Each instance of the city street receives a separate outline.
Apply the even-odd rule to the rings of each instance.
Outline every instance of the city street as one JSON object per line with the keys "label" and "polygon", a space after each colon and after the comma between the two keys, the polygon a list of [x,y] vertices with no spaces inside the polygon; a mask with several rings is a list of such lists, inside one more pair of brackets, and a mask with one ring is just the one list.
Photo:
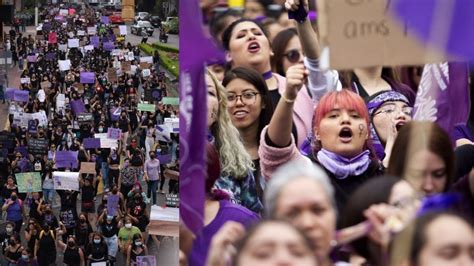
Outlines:
{"label": "city street", "polygon": [[[178,238],[166,237],[157,237],[161,241],[159,247],[157,247],[150,237],[147,243],[148,243],[149,255],[155,254],[156,256],[157,265],[163,266],[174,265],[178,265],[178,256],[179,242]],[[6,87],[15,88],[20,88],[20,76],[21,72],[17,66],[10,66],[6,68],[8,80],[8,83]],[[4,104],[0,100],[0,127],[3,129],[9,127],[8,118],[8,103]],[[141,36],[132,35],[130,29],[130,25],[127,26],[128,34],[126,37],[126,42],[129,42],[133,45],[137,45],[141,42],[142,38]],[[175,47],[179,47],[179,42],[178,35],[169,35],[168,41],[168,45]],[[148,43],[159,42],[159,33],[156,29],[153,36],[148,38]],[[24,35],[32,35],[34,38],[36,30],[34,26],[28,26]],[[158,205],[165,205],[165,194],[158,193]],[[122,255],[117,255],[117,265],[126,265]],[[57,265],[62,265],[63,259],[62,253],[58,252],[57,260],[56,261]],[[57,202],[53,210],[56,215],[59,211],[59,196],[56,199]],[[98,196],[95,202],[96,208],[102,200],[102,195]],[[165,182],[164,191],[168,191],[168,181]],[[3,31],[8,32],[11,27],[5,27]],[[145,189],[148,185],[143,181],[141,183]],[[4,231],[4,223],[2,222],[0,231]],[[80,210],[80,201],[78,201],[78,210]],[[148,205],[148,212],[150,209]]]}

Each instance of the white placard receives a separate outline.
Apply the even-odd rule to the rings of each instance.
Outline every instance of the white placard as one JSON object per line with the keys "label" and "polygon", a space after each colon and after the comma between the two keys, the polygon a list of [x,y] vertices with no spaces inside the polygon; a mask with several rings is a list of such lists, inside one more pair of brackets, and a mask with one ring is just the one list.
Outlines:
{"label": "white placard", "polygon": [[150,69],[143,69],[142,71],[142,75],[143,77],[147,77],[151,75],[151,73]]}
{"label": "white placard", "polygon": [[79,47],[79,39],[68,39],[68,47],[71,48],[75,48]]}
{"label": "white placard", "polygon": [[147,63],[153,64],[153,57],[151,56],[148,56],[144,57],[140,57],[140,63],[146,62]]}
{"label": "white placard", "polygon": [[117,148],[118,146],[118,142],[116,141],[118,140],[110,139],[107,137],[107,133],[98,133],[94,135],[95,138],[99,138],[100,140],[101,149],[102,148]]}
{"label": "white placard", "polygon": [[119,49],[114,49],[111,51],[111,55],[114,56],[119,56],[122,51]]}
{"label": "white placard", "polygon": [[56,98],[56,107],[57,109],[55,110],[59,111],[59,110],[64,108],[65,106],[65,94],[58,94]]}
{"label": "white placard", "polygon": [[68,13],[68,9],[60,9],[59,11],[59,15],[64,16],[68,16],[69,12]]}
{"label": "white placard", "polygon": [[134,53],[132,52],[128,52],[127,56],[126,54],[126,59],[127,61],[131,61],[134,60]]}
{"label": "white placard", "polygon": [[119,25],[120,35],[127,35],[127,26],[125,25]]}
{"label": "white placard", "polygon": [[175,222],[179,222],[179,208],[170,208],[172,207],[163,208],[159,206],[155,205],[152,205],[151,209],[150,218],[151,221],[162,221]]}
{"label": "white placard", "polygon": [[74,31],[73,33],[72,31],[68,33],[68,35],[71,39],[72,38],[75,36]]}
{"label": "white placard", "polygon": [[48,123],[47,115],[46,114],[44,110],[39,111],[41,112],[32,113],[31,115],[33,120],[36,119],[38,119],[39,123],[39,126],[46,127]]}
{"label": "white placard", "polygon": [[54,171],[53,174],[54,189],[57,190],[70,190],[79,191],[79,172],[64,172]]}
{"label": "white placard", "polygon": [[82,30],[78,30],[77,32],[77,36],[85,36],[85,31]]}
{"label": "white placard", "polygon": [[59,44],[58,47],[59,50],[62,51],[67,51],[67,44]]}
{"label": "white placard", "polygon": [[156,128],[156,140],[159,141],[169,142],[171,139],[170,134],[172,130],[172,127],[168,124],[163,124],[161,125],[157,125]]}
{"label": "white placard", "polygon": [[71,64],[70,60],[58,60],[58,63],[60,71],[66,71],[70,69],[71,65]]}
{"label": "white placard", "polygon": [[88,45],[84,46],[84,48],[85,51],[90,51],[94,49],[94,46],[92,45]]}
{"label": "white placard", "polygon": [[88,35],[93,35],[97,34],[97,30],[95,25],[94,27],[87,27],[87,31]]}
{"label": "white placard", "polygon": [[26,77],[28,78],[20,78],[20,83],[23,84],[29,84],[30,82],[30,78]]}

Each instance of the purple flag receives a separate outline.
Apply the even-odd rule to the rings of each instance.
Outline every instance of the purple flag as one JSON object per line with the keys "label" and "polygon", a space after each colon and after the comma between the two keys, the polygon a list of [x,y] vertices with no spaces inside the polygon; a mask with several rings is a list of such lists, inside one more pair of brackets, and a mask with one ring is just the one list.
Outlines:
{"label": "purple flag", "polygon": [[79,100],[75,100],[70,102],[70,104],[73,114],[76,115],[81,113],[85,113],[86,111],[85,105],[83,101],[80,98]]}
{"label": "purple flag", "polygon": [[101,20],[100,18],[101,23],[105,24],[109,24],[110,22],[109,17],[107,16],[101,16]]}
{"label": "purple flag", "polygon": [[450,55],[466,59],[474,59],[474,23],[474,1],[468,0],[419,0],[415,1],[409,0],[392,0],[391,6],[390,10],[398,20],[411,28],[422,41],[446,52]]}
{"label": "purple flag", "polygon": [[467,63],[457,63],[447,63],[429,64],[425,65],[417,94],[413,118],[415,120],[423,120],[434,121],[448,133],[449,133],[454,148],[455,142],[455,131],[454,129],[457,124],[465,124],[468,120],[470,109],[470,102],[468,82],[468,67]]}
{"label": "purple flag", "polygon": [[78,162],[77,158],[78,152],[76,151],[57,151],[56,154],[55,158],[56,162],[56,166],[59,168],[78,168]]}
{"label": "purple flag", "polygon": [[172,156],[171,154],[165,154],[163,155],[156,155],[156,157],[160,162],[160,164],[167,164],[171,162]]}
{"label": "purple flag", "polygon": [[49,52],[51,53],[47,53],[45,56],[45,59],[49,61],[52,61],[56,59],[56,53],[54,52]]}
{"label": "purple flag", "polygon": [[110,110],[111,120],[114,121],[118,121],[120,116],[121,110],[121,108],[119,107],[112,107]]}
{"label": "purple flag", "polygon": [[85,83],[94,84],[95,82],[95,73],[93,72],[81,72],[80,75],[80,83]]}
{"label": "purple flag", "polygon": [[14,91],[13,100],[19,102],[28,102],[29,100],[29,91],[16,89]]}
{"label": "purple flag", "polygon": [[116,215],[116,211],[119,203],[119,195],[112,195],[114,194],[107,196],[107,215],[111,215],[114,216]]}
{"label": "purple flag", "polygon": [[100,148],[100,139],[98,138],[85,138],[83,141],[83,145],[85,149],[91,149]]}
{"label": "purple flag", "polygon": [[14,98],[15,89],[16,90],[18,89],[11,88],[7,88],[5,91],[5,99],[8,100],[13,100]]}
{"label": "purple flag", "polygon": [[100,45],[100,37],[96,36],[92,36],[90,39],[91,43],[94,47],[94,48],[98,48]]}
{"label": "purple flag", "polygon": [[[207,92],[204,76],[206,63],[223,61],[224,53],[219,51],[214,42],[207,37],[203,32],[202,18],[198,0],[189,0],[186,5],[181,5],[179,16],[181,20],[180,29],[183,46],[180,56],[180,62],[182,67],[180,77],[180,91],[181,103],[187,103],[192,102],[192,104],[183,104],[180,108],[180,127],[181,131],[180,146],[181,165],[180,170],[181,181],[180,182],[181,195],[180,215],[187,227],[196,234],[202,229],[203,225],[204,202],[205,198],[205,183],[206,161],[205,150],[207,126],[206,116],[207,112],[206,108]],[[195,43],[201,47],[200,52],[196,53]]]}
{"label": "purple flag", "polygon": [[104,50],[107,51],[113,51],[111,50],[115,49],[115,45],[114,42],[108,41],[110,42],[105,42],[103,45]]}

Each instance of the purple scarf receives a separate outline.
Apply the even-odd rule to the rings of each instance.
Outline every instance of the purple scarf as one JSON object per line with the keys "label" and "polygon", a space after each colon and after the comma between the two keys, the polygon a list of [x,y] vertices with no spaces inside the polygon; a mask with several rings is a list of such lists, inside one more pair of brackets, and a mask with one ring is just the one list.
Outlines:
{"label": "purple scarf", "polygon": [[361,174],[366,171],[371,161],[369,157],[370,151],[366,150],[354,157],[349,159],[324,149],[321,149],[317,154],[318,161],[329,171],[334,174],[337,179],[344,179],[348,177],[346,176],[352,175],[356,176]]}

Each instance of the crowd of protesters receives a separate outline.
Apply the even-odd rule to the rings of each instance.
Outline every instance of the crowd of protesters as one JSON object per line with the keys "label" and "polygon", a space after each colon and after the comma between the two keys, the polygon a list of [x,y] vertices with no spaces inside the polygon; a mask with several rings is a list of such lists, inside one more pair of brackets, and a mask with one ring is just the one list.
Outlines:
{"label": "crowd of protesters", "polygon": [[[41,26],[35,34],[24,34],[14,27],[7,33],[6,48],[13,53],[13,67],[18,69],[22,82],[19,88],[9,89],[10,93],[27,92],[27,99],[19,99],[6,93],[10,111],[9,122],[2,133],[2,154],[0,162],[0,179],[2,212],[6,230],[0,234],[2,248],[1,265],[89,265],[93,262],[101,262],[136,265],[138,256],[150,255],[147,248],[149,238],[147,227],[150,221],[149,206],[158,204],[157,192],[164,192],[165,172],[169,170],[179,171],[177,132],[161,138],[156,126],[163,124],[166,118],[178,117],[178,107],[161,104],[161,98],[167,96],[168,91],[165,74],[159,71],[159,54],[154,55],[153,64],[140,65],[141,52],[138,47],[126,42],[127,37],[113,31],[114,26],[101,19],[101,15],[88,7],[75,5],[67,6],[51,5],[40,8],[40,18]],[[67,189],[56,189],[54,172],[81,172],[81,163],[95,163],[95,173],[79,174],[79,190]],[[92,138],[99,133],[107,133],[109,128],[120,129],[122,137],[111,147],[85,147],[84,140]],[[19,191],[18,174],[36,172],[41,175],[41,191]],[[55,156],[62,151],[77,152],[77,167],[58,167],[59,159]],[[18,116],[35,113],[43,114],[45,121],[30,120],[27,127]],[[115,214],[108,213],[107,201],[109,197],[118,195],[119,203]],[[92,72],[96,75],[92,83],[81,83],[81,72]],[[46,141],[47,145],[41,150],[30,148],[29,143],[33,140]],[[139,111],[137,105],[144,102],[156,105],[155,111]],[[167,193],[178,194],[178,182],[170,179]],[[92,36],[98,36],[100,41],[92,50],[83,49],[91,43]],[[80,39],[80,47],[68,47],[68,40],[72,38]],[[84,106],[80,113],[75,111],[72,102],[81,102]],[[116,55],[103,46],[106,41],[113,44]],[[70,60],[70,67],[60,69],[58,62]],[[170,155],[171,161],[162,162],[158,159],[160,155]],[[93,118],[84,121],[77,118],[82,114],[90,114]],[[130,67],[122,71],[120,64],[126,61],[130,63]],[[157,90],[160,97],[150,98],[151,90]],[[87,27],[95,27],[96,33],[88,34]],[[64,254],[62,262],[56,259],[59,253]],[[150,69],[149,75],[142,74],[145,67]],[[60,14],[60,10],[67,10],[67,14]]]}
{"label": "crowd of protesters", "polygon": [[[433,121],[414,121],[415,110],[421,118],[433,115],[434,109],[414,107],[422,70],[433,65],[413,67],[365,67],[346,71],[324,70],[319,67],[320,43],[314,23],[314,0],[245,0],[243,8],[229,8],[227,1],[200,1],[205,23],[210,33],[226,52],[226,64],[209,65],[205,76],[208,93],[207,98],[207,169],[203,225],[202,230],[192,232],[182,225],[180,260],[181,265],[450,265],[474,265],[474,147],[471,123],[466,122],[448,131]],[[466,75],[460,75],[457,81],[472,93],[473,87]],[[442,64],[443,73],[454,71],[455,64]],[[469,65],[461,62],[464,69],[466,73]],[[301,6],[306,13],[301,17]]]}

